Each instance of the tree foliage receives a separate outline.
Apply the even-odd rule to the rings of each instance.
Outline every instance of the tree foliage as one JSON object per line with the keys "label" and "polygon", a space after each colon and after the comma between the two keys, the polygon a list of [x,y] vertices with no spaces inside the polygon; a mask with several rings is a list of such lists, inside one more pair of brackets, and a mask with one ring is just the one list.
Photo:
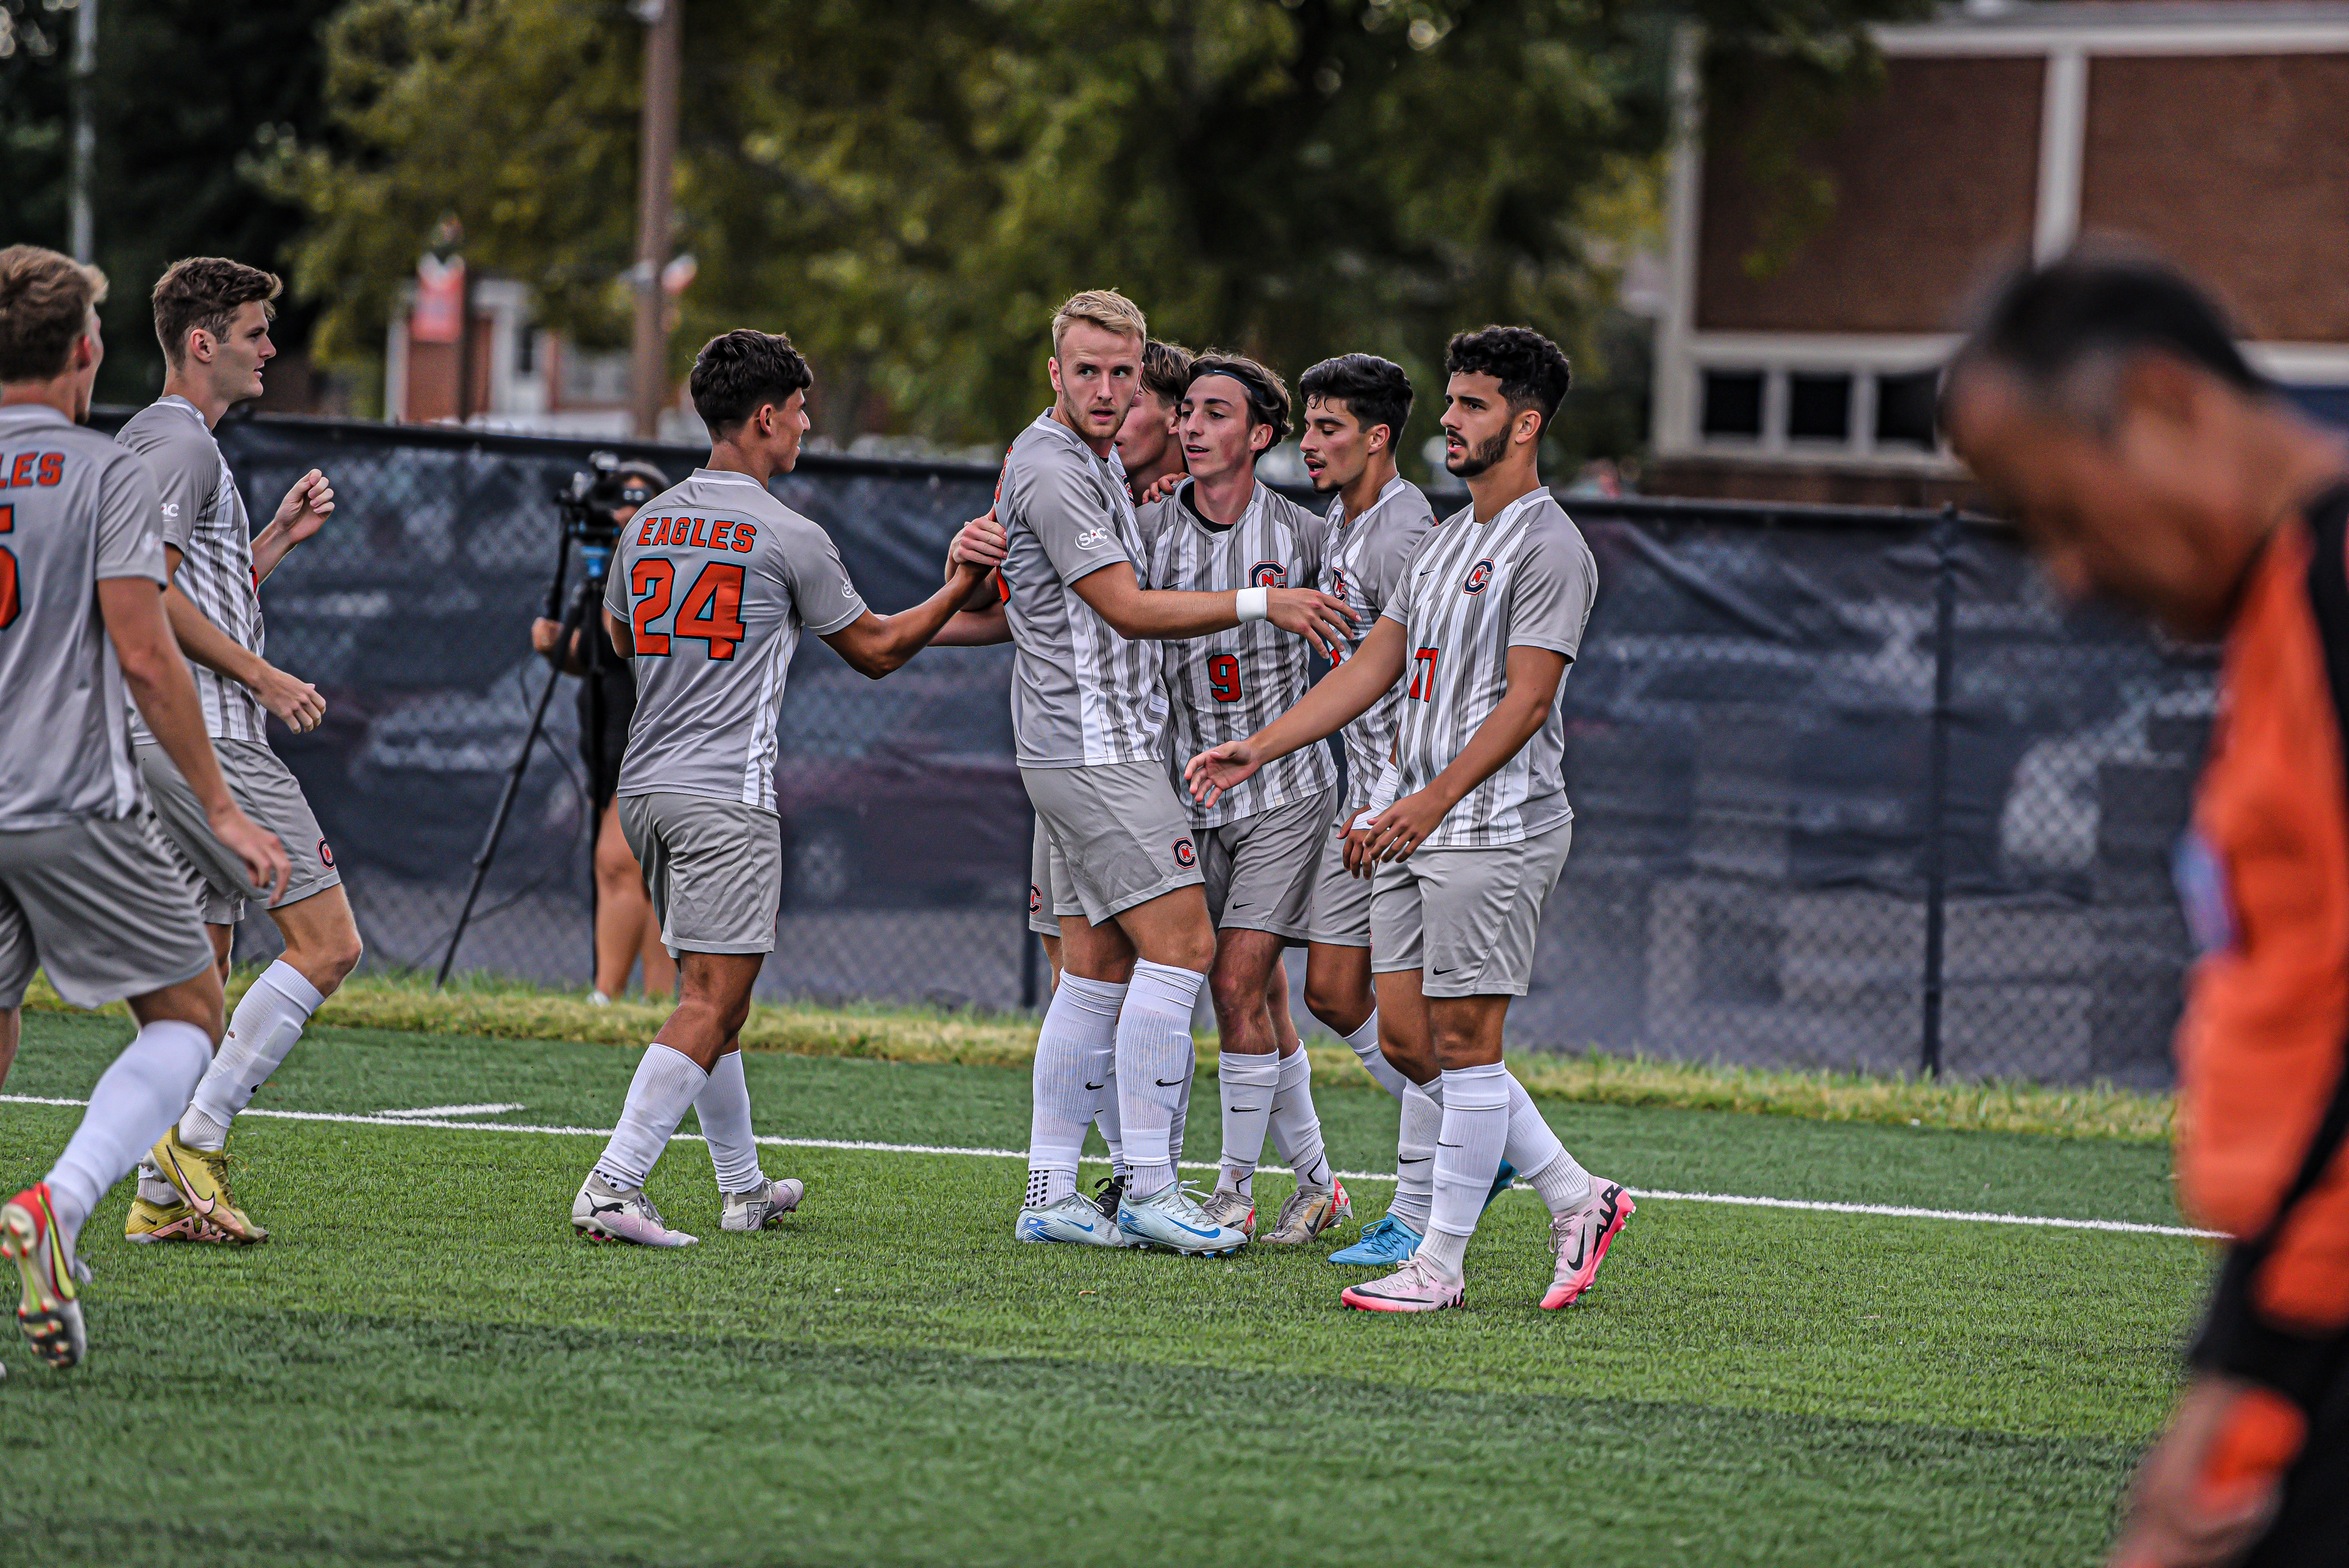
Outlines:
{"label": "tree foliage", "polygon": [[[1450,331],[1496,319],[1532,322],[1584,352],[1610,341],[1601,330],[1624,248],[1653,227],[1673,25],[1700,18],[1719,49],[1769,50],[1815,63],[1865,59],[1861,21],[1907,0],[1705,0],[1680,11],[1631,0],[721,0],[688,0],[676,246],[700,262],[675,341],[680,364],[707,333],[743,323],[791,332],[818,363],[829,429],[887,426],[954,441],[1000,437],[1039,403],[1046,317],[1072,288],[1115,285],[1142,302],[1161,336],[1246,349],[1292,373],[1328,353],[1365,348],[1397,358],[1428,384]],[[619,0],[351,0],[327,30],[327,92],[341,144],[287,146],[272,177],[313,214],[298,275],[324,312],[323,345],[349,355],[371,348],[397,289],[446,218],[459,220],[471,261],[533,284],[549,321],[593,342],[621,336],[632,238],[641,29]]]}

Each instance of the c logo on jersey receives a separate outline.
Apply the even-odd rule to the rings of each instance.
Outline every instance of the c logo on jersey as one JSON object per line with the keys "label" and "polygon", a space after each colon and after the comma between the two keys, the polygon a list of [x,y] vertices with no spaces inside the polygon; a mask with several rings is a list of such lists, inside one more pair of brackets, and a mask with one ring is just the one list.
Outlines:
{"label": "c logo on jersey", "polygon": [[1040,912],[1042,905],[1042,897],[1040,887],[1031,883],[1028,905],[1031,914]]}
{"label": "c logo on jersey", "polygon": [[329,869],[333,868],[335,863],[333,853],[330,846],[325,840],[321,839],[317,847],[319,858],[322,864]]}
{"label": "c logo on jersey", "polygon": [[1178,866],[1188,869],[1196,865],[1196,853],[1192,842],[1187,836],[1174,841],[1172,848],[1173,856]]}
{"label": "c logo on jersey", "polygon": [[1078,548],[1088,550],[1097,548],[1107,541],[1108,534],[1106,528],[1096,527],[1081,532],[1075,536],[1074,542]]}
{"label": "c logo on jersey", "polygon": [[1494,567],[1489,558],[1478,562],[1472,567],[1463,584],[1463,592],[1468,595],[1474,595],[1482,592],[1488,584]]}
{"label": "c logo on jersey", "polygon": [[1287,586],[1285,569],[1279,562],[1258,562],[1250,570],[1250,582],[1252,586],[1271,588]]}
{"label": "c logo on jersey", "polygon": [[1332,568],[1330,593],[1342,602],[1350,602],[1350,590],[1343,570]]}

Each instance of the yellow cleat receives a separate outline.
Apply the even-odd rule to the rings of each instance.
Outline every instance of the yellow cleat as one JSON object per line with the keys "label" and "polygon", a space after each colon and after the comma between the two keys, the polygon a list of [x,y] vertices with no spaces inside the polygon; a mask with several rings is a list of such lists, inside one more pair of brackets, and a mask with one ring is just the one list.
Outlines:
{"label": "yellow cleat", "polygon": [[220,1244],[232,1240],[225,1230],[200,1217],[183,1201],[161,1206],[142,1198],[134,1198],[126,1225],[125,1240],[134,1243],[192,1242]]}
{"label": "yellow cleat", "polygon": [[155,1144],[149,1157],[180,1195],[193,1217],[218,1229],[226,1241],[250,1245],[267,1241],[267,1232],[235,1204],[226,1176],[227,1158],[225,1151],[200,1151],[182,1143],[176,1125]]}

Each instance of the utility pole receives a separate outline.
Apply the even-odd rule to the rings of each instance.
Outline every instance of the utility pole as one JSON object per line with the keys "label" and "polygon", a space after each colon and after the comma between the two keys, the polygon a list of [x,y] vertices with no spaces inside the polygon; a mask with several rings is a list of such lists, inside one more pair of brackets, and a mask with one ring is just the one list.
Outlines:
{"label": "utility pole", "polygon": [[96,146],[94,96],[99,0],[79,0],[75,25],[75,40],[71,63],[71,157],[68,200],[69,248],[75,260],[88,263],[94,260],[94,222],[91,194]]}
{"label": "utility pole", "polygon": [[657,436],[660,411],[665,401],[666,341],[665,300],[661,276],[671,242],[672,199],[678,131],[680,63],[683,0],[634,0],[632,11],[646,27],[642,118],[640,133],[640,184],[636,259],[630,273],[635,309],[632,339],[632,410],[635,436],[648,440]]}

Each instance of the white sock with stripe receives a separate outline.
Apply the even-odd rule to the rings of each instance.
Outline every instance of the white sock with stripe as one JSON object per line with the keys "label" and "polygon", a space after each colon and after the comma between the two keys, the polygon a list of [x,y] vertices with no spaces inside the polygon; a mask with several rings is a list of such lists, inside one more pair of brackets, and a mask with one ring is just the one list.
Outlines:
{"label": "white sock with stripe", "polygon": [[1436,1147],[1443,1109],[1426,1087],[1409,1083],[1400,1105],[1397,1153],[1397,1191],[1388,1213],[1424,1237],[1428,1229],[1433,1186]]}
{"label": "white sock with stripe", "polygon": [[1252,1199],[1252,1177],[1262,1155],[1279,1083],[1280,1065],[1277,1056],[1225,1053],[1219,1059],[1218,1076],[1222,1115],[1222,1146],[1218,1187]]}
{"label": "white sock with stripe", "polygon": [[1462,1275],[1465,1249],[1498,1172],[1510,1131],[1510,1078],[1505,1068],[1498,1063],[1443,1072],[1443,1118],[1437,1144],[1430,1225],[1418,1255],[1450,1278]]}
{"label": "white sock with stripe", "polygon": [[1593,1189],[1592,1178],[1573,1158],[1546,1122],[1522,1085],[1509,1074],[1509,1132],[1505,1157],[1542,1197],[1553,1215],[1573,1212],[1589,1202]]}

